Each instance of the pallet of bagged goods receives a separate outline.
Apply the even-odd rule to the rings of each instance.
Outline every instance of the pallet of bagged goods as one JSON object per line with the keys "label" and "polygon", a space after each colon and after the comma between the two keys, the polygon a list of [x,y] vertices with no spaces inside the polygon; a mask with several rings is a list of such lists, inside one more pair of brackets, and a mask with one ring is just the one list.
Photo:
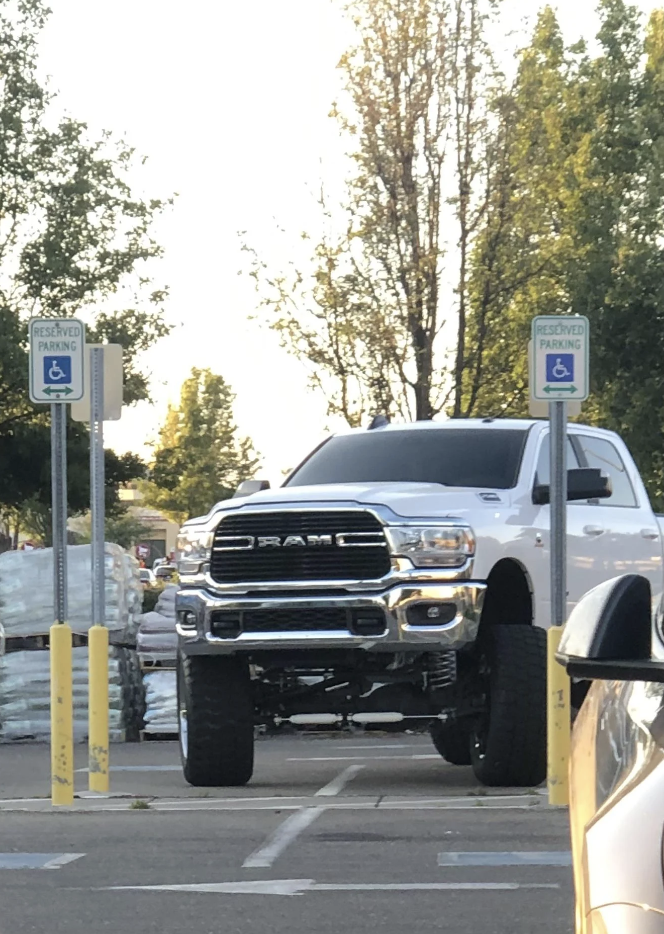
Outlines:
{"label": "pallet of bagged goods", "polygon": [[145,614],[141,617],[137,640],[138,652],[142,667],[146,701],[145,726],[141,736],[145,739],[172,738],[178,733],[176,670],[177,642],[175,607],[175,597],[178,589],[177,585],[167,585],[158,598],[154,611]]}
{"label": "pallet of bagged goods", "polygon": [[[50,678],[49,631],[53,621],[53,549],[26,551],[7,552],[0,555],[0,625],[3,635],[0,651],[0,741],[31,740],[48,741],[50,730]],[[111,740],[138,739],[145,709],[143,684],[135,642],[141,613],[142,593],[136,560],[119,546],[107,543],[105,547],[105,622],[109,632],[109,704]],[[91,546],[69,546],[67,550],[68,568],[68,621],[73,631],[74,734],[78,742],[87,739],[87,703],[88,677],[87,632],[91,624]]]}

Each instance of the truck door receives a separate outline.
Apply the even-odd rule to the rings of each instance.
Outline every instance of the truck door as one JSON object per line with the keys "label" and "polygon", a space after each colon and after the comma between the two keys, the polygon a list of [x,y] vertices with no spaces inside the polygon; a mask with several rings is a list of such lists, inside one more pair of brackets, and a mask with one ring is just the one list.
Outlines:
{"label": "truck door", "polygon": [[[662,554],[658,524],[641,484],[632,481],[626,464],[618,448],[610,439],[580,432],[571,435],[573,445],[581,465],[600,469],[612,479],[612,497],[601,500],[570,503],[568,510],[568,525],[572,520],[586,540],[588,554],[592,560],[591,578],[605,580],[624,573],[636,573],[648,577],[654,594],[661,590],[661,572]],[[575,594],[575,603],[581,594]]]}
{"label": "truck door", "polygon": [[[578,503],[573,510],[570,503],[567,510],[567,610],[568,614],[582,595],[595,586],[614,575],[607,572],[603,551],[598,539],[583,528],[598,521],[596,512],[590,516],[586,515],[584,509],[578,509]],[[542,540],[543,556],[546,560],[546,603],[537,614],[544,617],[544,625],[550,625],[550,576],[549,572],[551,549],[550,520],[550,505],[539,506],[537,517],[537,527]],[[535,483],[550,484],[550,437],[548,432],[543,436],[538,457]],[[567,469],[582,467],[577,449],[568,434],[567,445]]]}

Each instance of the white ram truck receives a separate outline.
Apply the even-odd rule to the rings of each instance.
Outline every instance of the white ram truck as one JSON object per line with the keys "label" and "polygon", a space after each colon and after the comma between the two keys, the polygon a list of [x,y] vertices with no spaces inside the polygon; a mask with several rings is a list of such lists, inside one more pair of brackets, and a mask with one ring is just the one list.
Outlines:
{"label": "white ram truck", "polygon": [[[185,777],[191,784],[205,786],[245,784],[253,775],[254,725],[281,723],[389,723],[420,718],[429,723],[434,746],[449,763],[472,766],[478,780],[486,785],[533,786],[544,780],[546,768],[546,629],[550,622],[549,423],[529,420],[459,420],[392,425],[379,418],[371,430],[354,430],[327,438],[275,491],[255,482],[182,528],[177,548],[181,586],[176,602],[179,641],[178,696],[181,750]],[[633,572],[649,577],[656,593],[662,589],[662,535],[637,469],[621,438],[607,431],[570,423],[568,430],[568,612],[586,591],[616,575]]]}

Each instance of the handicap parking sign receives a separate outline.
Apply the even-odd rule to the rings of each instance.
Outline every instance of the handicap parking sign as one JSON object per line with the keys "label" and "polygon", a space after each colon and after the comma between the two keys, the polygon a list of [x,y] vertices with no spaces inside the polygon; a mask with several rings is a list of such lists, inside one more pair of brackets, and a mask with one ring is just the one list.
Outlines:
{"label": "handicap parking sign", "polygon": [[47,385],[66,385],[71,383],[72,379],[72,359],[70,355],[57,355],[43,357],[43,382]]}
{"label": "handicap parking sign", "polygon": [[556,383],[565,383],[574,381],[574,354],[566,354],[548,353],[546,356],[546,381]]}

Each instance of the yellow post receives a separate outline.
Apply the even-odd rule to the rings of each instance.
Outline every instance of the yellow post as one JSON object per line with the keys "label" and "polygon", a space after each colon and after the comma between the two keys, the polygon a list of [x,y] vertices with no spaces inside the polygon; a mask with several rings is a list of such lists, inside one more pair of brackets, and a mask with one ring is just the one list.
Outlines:
{"label": "yellow post", "polygon": [[102,625],[93,625],[89,631],[89,790],[95,792],[109,792],[109,700],[108,677],[108,630]]}
{"label": "yellow post", "polygon": [[552,626],[547,633],[547,735],[548,761],[547,778],[549,802],[552,806],[566,806],[569,802],[569,785],[568,774],[571,732],[570,699],[570,681],[565,669],[557,661],[555,657],[564,627]]}
{"label": "yellow post", "polygon": [[50,630],[51,709],[51,798],[53,806],[64,806],[73,804],[74,788],[73,737],[72,655],[72,635],[70,626],[65,623],[55,623]]}

